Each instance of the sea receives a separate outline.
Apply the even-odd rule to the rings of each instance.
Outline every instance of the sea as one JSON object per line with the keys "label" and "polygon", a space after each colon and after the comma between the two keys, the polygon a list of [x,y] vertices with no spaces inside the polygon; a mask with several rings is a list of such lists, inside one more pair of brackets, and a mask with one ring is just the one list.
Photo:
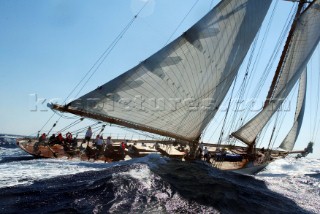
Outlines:
{"label": "sea", "polygon": [[18,148],[15,143],[15,136],[0,135],[0,213],[156,213],[278,213],[320,213],[320,159],[303,158],[297,159],[290,157],[275,161],[268,166],[265,170],[254,176],[247,176],[218,170],[201,161],[185,162],[156,155],[152,155],[127,161],[123,161],[111,163],[93,162],[82,162],[78,160],[54,159],[36,159]]}

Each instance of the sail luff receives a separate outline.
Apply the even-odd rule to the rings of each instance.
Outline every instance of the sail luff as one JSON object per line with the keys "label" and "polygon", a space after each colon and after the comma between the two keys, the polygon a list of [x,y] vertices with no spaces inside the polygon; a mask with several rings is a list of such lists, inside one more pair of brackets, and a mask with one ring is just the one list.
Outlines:
{"label": "sail luff", "polygon": [[258,114],[238,130],[231,134],[236,138],[240,139],[245,143],[249,145],[253,144],[258,135],[281,105],[292,89],[300,77],[319,42],[320,38],[320,0],[314,0],[302,13],[302,14],[298,20],[298,23],[288,50],[286,59],[283,65],[280,77],[277,81],[277,85],[273,93],[274,95],[271,99],[269,104]]}
{"label": "sail luff", "polygon": [[279,148],[283,149],[287,151],[292,151],[298,136],[300,129],[302,125],[305,107],[306,99],[305,100],[306,94],[307,77],[307,73],[306,69],[305,69],[300,78],[299,84],[299,88],[295,116],[294,122],[292,127],[288,134],[279,147]]}

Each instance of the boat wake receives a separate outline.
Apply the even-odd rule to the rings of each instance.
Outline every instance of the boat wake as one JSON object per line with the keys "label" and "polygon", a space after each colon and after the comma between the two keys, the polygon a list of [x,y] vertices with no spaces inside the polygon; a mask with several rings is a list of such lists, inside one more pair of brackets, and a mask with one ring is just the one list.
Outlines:
{"label": "boat wake", "polygon": [[[57,213],[131,213],[247,213],[289,213],[309,213],[310,211],[302,208],[293,200],[269,189],[265,181],[258,180],[253,177],[240,175],[216,170],[202,162],[194,162],[190,163],[162,157],[158,155],[150,155],[143,158],[120,162],[116,164],[102,164],[82,163],[74,163],[80,170],[86,168],[86,172],[57,176],[45,180],[33,179],[32,184],[28,185],[7,186],[0,189],[0,205],[2,213],[46,213],[50,212]],[[72,166],[66,163],[66,167]]]}

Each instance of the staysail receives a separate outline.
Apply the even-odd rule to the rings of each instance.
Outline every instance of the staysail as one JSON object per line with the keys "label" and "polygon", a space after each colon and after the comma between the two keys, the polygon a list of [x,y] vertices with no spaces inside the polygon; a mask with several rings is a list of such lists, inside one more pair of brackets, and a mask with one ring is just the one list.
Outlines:
{"label": "staysail", "polygon": [[55,105],[52,108],[109,122],[182,140],[193,141],[198,139],[204,129],[216,113],[232,83],[256,35],[271,4],[271,0],[223,0],[203,18],[182,35],[153,55],[133,68],[116,78],[63,107]]}
{"label": "staysail", "polygon": [[302,124],[305,107],[305,103],[307,78],[307,74],[306,69],[305,69],[300,78],[299,84],[299,88],[297,102],[296,110],[295,114],[294,123],[291,129],[288,134],[279,147],[279,148],[283,149],[287,151],[292,151],[297,138]]}
{"label": "staysail", "polygon": [[267,106],[263,110],[237,131],[231,134],[235,137],[241,140],[245,143],[249,145],[253,144],[257,136],[274,114],[280,107],[300,77],[320,40],[320,0],[314,0],[309,6],[301,15],[298,20],[290,45],[286,53],[286,58],[282,68],[281,75],[278,80],[276,88],[273,92],[273,96]]}

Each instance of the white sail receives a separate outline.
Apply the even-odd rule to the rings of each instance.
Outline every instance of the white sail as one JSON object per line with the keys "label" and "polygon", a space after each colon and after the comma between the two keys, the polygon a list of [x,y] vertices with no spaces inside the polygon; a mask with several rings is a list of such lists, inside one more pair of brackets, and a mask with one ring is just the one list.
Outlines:
{"label": "white sail", "polygon": [[93,91],[68,104],[68,108],[76,109],[80,112],[86,112],[91,115],[96,115],[116,121],[123,121],[131,127],[156,133],[158,129],[165,135],[185,140],[196,140],[215,114],[226,94],[261,25],[271,3],[271,0],[223,0],[214,9],[181,36],[153,55],[130,70]]}
{"label": "white sail", "polygon": [[305,107],[305,103],[307,78],[307,74],[306,69],[305,69],[300,78],[299,84],[299,88],[297,102],[296,110],[295,114],[294,123],[291,129],[288,134],[279,147],[279,148],[283,149],[287,151],[292,151],[300,130],[302,124]]}
{"label": "white sail", "polygon": [[273,94],[274,94],[268,106],[267,106],[257,115],[237,131],[231,134],[241,140],[246,144],[251,145],[273,115],[280,107],[298,80],[307,64],[315,49],[319,42],[320,36],[320,0],[315,0],[302,14],[299,19],[291,42],[287,52],[285,62],[282,67],[281,75],[278,80],[278,82]]}

